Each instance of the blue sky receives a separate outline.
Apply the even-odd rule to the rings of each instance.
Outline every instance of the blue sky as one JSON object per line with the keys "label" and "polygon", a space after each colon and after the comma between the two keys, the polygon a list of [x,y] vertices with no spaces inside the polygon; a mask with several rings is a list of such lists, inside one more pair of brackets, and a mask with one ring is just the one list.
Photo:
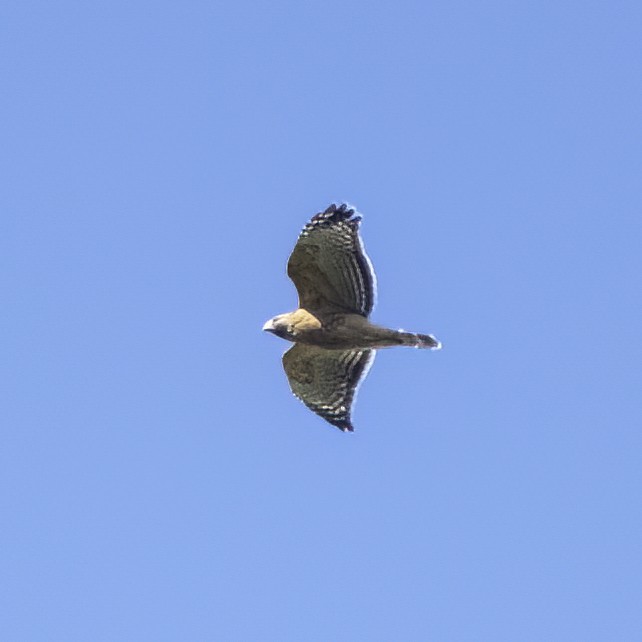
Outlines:
{"label": "blue sky", "polygon": [[[0,256],[2,384],[0,470],[0,639],[22,641],[347,640],[632,640],[642,631],[642,415],[640,402],[642,233],[642,9],[634,2],[265,3],[63,2],[6,2],[0,12],[3,116]],[[398,349],[380,353],[355,406],[353,436],[332,429],[291,396],[279,362],[286,343],[259,330],[266,319],[297,304],[284,265],[303,223],[330,202],[351,201],[364,214],[363,237],[380,281],[377,323],[435,334],[445,345],[440,353]]]}

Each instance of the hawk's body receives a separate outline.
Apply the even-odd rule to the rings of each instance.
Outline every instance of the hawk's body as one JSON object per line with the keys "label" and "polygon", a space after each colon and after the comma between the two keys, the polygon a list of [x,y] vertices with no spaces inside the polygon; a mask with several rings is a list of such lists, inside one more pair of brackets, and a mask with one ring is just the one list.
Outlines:
{"label": "hawk's body", "polygon": [[358,386],[365,376],[374,358],[374,349],[401,345],[435,349],[441,346],[432,336],[392,330],[372,324],[368,318],[374,306],[376,295],[376,281],[372,265],[364,250],[358,231],[361,218],[345,205],[332,205],[312,218],[303,230],[288,263],[288,274],[295,284],[299,295],[299,308],[293,312],[277,316],[266,323],[263,328],[297,344],[283,355],[283,364],[293,392],[312,410],[337,427],[351,432],[350,409]]}
{"label": "hawk's body", "polygon": [[372,348],[376,349],[401,345],[411,345],[417,347],[418,335],[392,330],[372,324],[367,318],[359,314],[334,312],[318,312],[314,315],[302,307],[293,312],[280,317],[281,320],[287,320],[291,326],[290,335],[282,337],[300,343],[310,344],[329,349]]}

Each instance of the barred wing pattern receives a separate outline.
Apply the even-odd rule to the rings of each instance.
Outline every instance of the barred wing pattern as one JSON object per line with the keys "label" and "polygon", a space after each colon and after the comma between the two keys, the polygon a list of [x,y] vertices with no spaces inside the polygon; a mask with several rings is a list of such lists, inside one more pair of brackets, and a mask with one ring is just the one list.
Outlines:
{"label": "barred wing pattern", "polygon": [[310,311],[336,311],[360,314],[367,317],[373,309],[376,295],[376,281],[372,265],[364,249],[359,234],[360,216],[344,204],[337,206],[333,204],[324,211],[315,215],[302,231],[288,263],[288,274],[296,286],[299,296],[299,306]]}
{"label": "barred wing pattern", "polygon": [[330,350],[310,345],[298,343],[291,348],[283,355],[283,365],[292,391],[306,406],[331,424],[345,431],[353,431],[351,420],[351,408],[360,384],[366,376],[375,356],[375,350]]}

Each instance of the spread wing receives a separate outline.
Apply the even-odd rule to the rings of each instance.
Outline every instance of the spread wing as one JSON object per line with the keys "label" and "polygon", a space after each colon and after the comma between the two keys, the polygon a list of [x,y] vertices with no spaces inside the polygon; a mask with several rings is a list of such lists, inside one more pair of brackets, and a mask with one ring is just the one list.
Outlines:
{"label": "spread wing", "polygon": [[283,356],[283,364],[292,392],[309,408],[328,422],[344,431],[353,431],[351,420],[351,408],[360,384],[366,376],[375,356],[375,350],[329,350],[315,346],[299,343],[290,348]]}
{"label": "spread wing", "polygon": [[288,274],[293,281],[299,294],[299,306],[310,311],[337,311],[361,314],[367,317],[373,309],[376,295],[376,281],[371,262],[365,252],[359,233],[360,217],[345,204],[338,206],[333,204],[324,211],[315,215],[302,231],[288,263]]}

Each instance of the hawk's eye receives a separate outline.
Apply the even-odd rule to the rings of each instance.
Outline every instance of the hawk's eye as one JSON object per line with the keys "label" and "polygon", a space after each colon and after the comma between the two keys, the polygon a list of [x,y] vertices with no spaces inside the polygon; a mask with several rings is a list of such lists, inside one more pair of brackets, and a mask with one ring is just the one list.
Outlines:
{"label": "hawk's eye", "polygon": [[287,327],[287,333],[290,334],[295,334],[294,330],[294,326],[292,324],[288,324]]}

